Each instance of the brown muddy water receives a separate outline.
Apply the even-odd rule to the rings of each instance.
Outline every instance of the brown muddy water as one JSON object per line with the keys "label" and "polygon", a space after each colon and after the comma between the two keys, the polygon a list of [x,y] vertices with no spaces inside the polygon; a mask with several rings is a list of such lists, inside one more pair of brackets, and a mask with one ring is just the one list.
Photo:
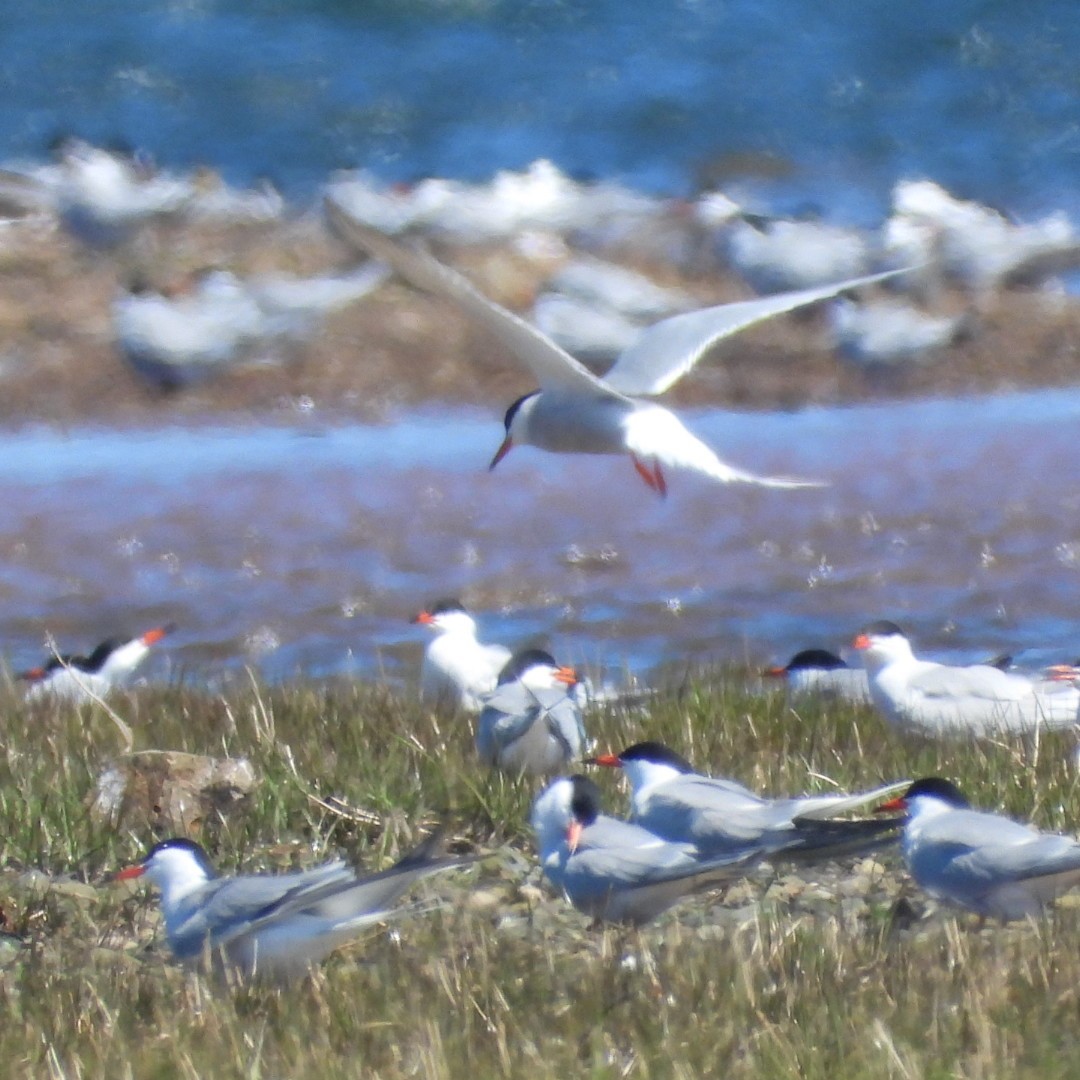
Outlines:
{"label": "brown muddy water", "polygon": [[1009,649],[1031,664],[1080,656],[1080,389],[778,413],[686,412],[686,420],[729,461],[754,470],[826,479],[825,490],[782,491],[720,486],[690,475],[672,474],[666,501],[652,494],[622,459],[555,456],[519,448],[491,475],[485,467],[502,434],[496,415],[454,409],[406,414],[386,426],[188,427],[153,431],[31,430],[0,435],[0,649],[14,670],[38,662],[50,633],[62,649],[83,650],[108,633],[174,621],[179,628],[144,669],[149,680],[186,679],[211,684],[251,667],[268,679],[349,674],[414,682],[426,634],[407,619],[433,598],[457,594],[477,613],[485,639],[514,645],[545,638],[560,660],[647,676],[659,668],[722,659],[769,663],[811,644],[837,648],[866,620],[887,617],[901,622],[927,654],[976,657]]}

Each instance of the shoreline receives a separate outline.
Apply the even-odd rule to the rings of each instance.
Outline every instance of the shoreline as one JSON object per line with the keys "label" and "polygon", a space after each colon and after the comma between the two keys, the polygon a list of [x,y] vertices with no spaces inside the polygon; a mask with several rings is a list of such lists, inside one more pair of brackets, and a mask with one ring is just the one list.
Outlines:
{"label": "shoreline", "polygon": [[[42,218],[9,222],[0,247],[0,430],[13,431],[35,424],[148,429],[159,425],[262,424],[303,416],[327,422],[387,423],[398,410],[437,405],[472,405],[498,412],[532,386],[529,376],[494,340],[450,305],[393,280],[328,320],[297,357],[280,364],[251,364],[184,391],[164,394],[136,377],[114,346],[109,303],[122,281],[146,273],[157,285],[208,266],[227,266],[238,273],[312,274],[342,269],[356,261],[346,247],[328,234],[320,218],[312,213],[294,220],[229,226],[159,226],[136,251],[93,255]],[[934,361],[876,378],[843,362],[831,348],[822,312],[777,318],[728,340],[662,400],[676,406],[722,406],[754,411],[1071,386],[1080,378],[1080,306],[1058,293],[1014,290],[999,293],[969,339],[949,347]],[[435,247],[438,257],[467,272],[484,292],[520,313],[528,310],[549,268],[505,245]],[[669,266],[603,253],[666,284],[680,286],[706,306],[749,296],[744,286],[723,270],[688,277]],[[955,307],[963,299],[953,293],[945,299]]]}

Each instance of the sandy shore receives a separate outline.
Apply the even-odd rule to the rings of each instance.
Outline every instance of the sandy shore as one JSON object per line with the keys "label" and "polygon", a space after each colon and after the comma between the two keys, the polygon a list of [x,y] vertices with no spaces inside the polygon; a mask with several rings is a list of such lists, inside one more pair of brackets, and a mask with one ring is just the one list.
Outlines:
{"label": "sandy shore", "polygon": [[[501,408],[532,386],[527,375],[486,335],[449,306],[395,281],[330,319],[300,355],[282,366],[261,365],[235,370],[208,384],[167,396],[148,386],[130,370],[113,344],[110,302],[120,284],[137,272],[160,283],[213,264],[241,272],[319,273],[347,267],[355,260],[313,214],[292,221],[231,227],[209,226],[162,229],[128,252],[90,253],[48,222],[28,220],[6,224],[0,240],[0,424],[11,428],[29,423],[133,425],[273,420],[303,409],[336,420],[384,421],[400,409],[439,401]],[[1080,306],[1055,294],[1016,291],[1001,295],[978,320],[974,334],[930,364],[881,380],[845,365],[831,350],[821,313],[779,319],[729,341],[669,396],[673,402],[728,405],[749,409],[795,408],[811,404],[1073,384],[1080,375]],[[547,271],[507,248],[441,248],[438,255],[469,271],[486,292],[517,310],[527,310]],[[681,285],[706,304],[746,297],[745,287],[722,272],[682,280],[669,266],[650,266],[634,264],[663,283]]]}

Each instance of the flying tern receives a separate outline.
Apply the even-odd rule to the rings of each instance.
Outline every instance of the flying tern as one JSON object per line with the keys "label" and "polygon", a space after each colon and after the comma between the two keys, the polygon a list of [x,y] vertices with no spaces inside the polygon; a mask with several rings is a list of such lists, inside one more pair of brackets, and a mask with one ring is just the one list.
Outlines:
{"label": "flying tern", "polygon": [[600,814],[600,789],[588,778],[578,775],[556,779],[535,801],[531,820],[537,839],[543,873],[577,909],[600,920],[639,924],[648,922],[688,894],[725,884],[745,875],[761,857],[753,850],[705,859],[694,845],[667,841],[637,825]]}
{"label": "flying tern", "polygon": [[421,668],[421,695],[425,701],[447,708],[456,708],[475,713],[483,707],[483,697],[495,689],[500,673],[511,658],[511,651],[503,646],[483,644],[477,638],[477,624],[458,599],[448,598],[439,601],[417,614],[412,621],[430,628],[436,635],[426,648]]}
{"label": "flying tern", "polygon": [[756,475],[723,463],[707,445],[691,434],[671,411],[641,398],[661,394],[687,373],[716,342],[758,322],[904,271],[856,278],[822,287],[678,314],[651,326],[624,352],[602,378],[595,375],[534,326],[482,295],[467,279],[420,250],[412,248],[358,222],[328,197],[324,202],[329,222],[347,241],[385,263],[417,288],[449,299],[484,326],[528,367],[541,386],[512,403],[504,416],[505,437],[489,466],[493,469],[517,443],[561,453],[628,454],[641,478],[660,495],[666,494],[665,468],[688,469],[723,483],[742,482],[782,488],[817,486],[812,482]]}
{"label": "flying tern", "polygon": [[963,735],[987,736],[1014,733],[1032,733],[1040,729],[1061,729],[1075,726],[1080,718],[1080,689],[1069,682],[1045,677],[1034,679],[987,664],[953,666],[918,659],[900,627],[886,620],[870,624],[855,637],[853,645],[861,654],[873,700],[888,722],[900,728],[938,735]]}
{"label": "flying tern", "polygon": [[208,948],[215,966],[246,976],[285,978],[301,974],[371,924],[387,917],[391,905],[419,879],[440,871],[464,865],[469,859],[439,854],[442,836],[436,832],[387,870],[362,877],[339,859],[308,871],[270,875],[217,876],[203,848],[188,839],[173,838],[154,845],[141,862],[117,873],[119,881],[144,876],[160,889],[167,940],[176,960],[197,963]]}
{"label": "flying tern", "polygon": [[43,665],[19,673],[18,677],[27,683],[26,700],[54,699],[76,702],[88,702],[103,697],[126,682],[145,659],[151,648],[171,631],[171,625],[152,629],[133,639],[109,638],[94,648],[89,655],[54,655]]}
{"label": "flying tern", "polygon": [[514,655],[501,672],[494,692],[487,696],[478,723],[476,742],[480,760],[504,771],[539,775],[563,772],[566,766],[580,759],[586,741],[580,705],[570,692],[579,681],[573,668],[558,665],[550,654],[541,649],[526,649]]}
{"label": "flying tern", "polygon": [[1049,901],[1080,883],[1080,843],[1068,836],[1040,831],[997,814],[972,810],[966,798],[952,782],[936,777],[915,781],[903,795],[877,807],[881,811],[907,811],[901,847],[909,870],[916,882],[934,897],[983,915],[1007,921],[1037,915]]}
{"label": "flying tern", "polygon": [[833,794],[772,799],[761,797],[738,783],[697,773],[685,758],[658,742],[641,742],[615,754],[604,754],[586,762],[622,769],[632,787],[631,820],[668,841],[694,844],[705,855],[743,852],[752,847],[763,857],[779,855],[799,859],[823,859],[876,847],[891,840],[880,820],[837,820],[839,815],[876,802],[910,783],[906,780],[856,794]]}

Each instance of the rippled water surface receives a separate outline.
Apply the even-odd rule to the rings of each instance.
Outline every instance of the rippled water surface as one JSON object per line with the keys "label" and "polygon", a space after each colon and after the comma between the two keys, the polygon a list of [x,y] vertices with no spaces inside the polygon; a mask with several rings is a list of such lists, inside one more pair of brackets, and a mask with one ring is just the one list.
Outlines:
{"label": "rippled water surface", "polygon": [[718,486],[690,475],[672,475],[668,500],[655,498],[623,459],[563,457],[518,449],[491,475],[484,468],[502,433],[496,417],[471,413],[411,415],[387,427],[198,429],[133,432],[24,433],[0,439],[0,646],[14,668],[38,662],[48,632],[65,648],[82,649],[109,632],[175,620],[179,630],[146,671],[208,680],[250,664],[270,679],[349,672],[399,681],[414,680],[425,633],[406,620],[428,600],[456,593],[478,612],[485,637],[512,645],[544,635],[560,659],[645,673],[662,664],[721,658],[768,662],[808,645],[840,646],[868,618],[891,617],[905,624],[928,654],[977,657],[991,651],[1024,650],[1021,660],[1074,659],[1080,652],[1080,470],[1077,466],[1080,390],[778,414],[696,413],[687,420],[728,459],[747,468],[829,479],[827,489],[789,492]]}

